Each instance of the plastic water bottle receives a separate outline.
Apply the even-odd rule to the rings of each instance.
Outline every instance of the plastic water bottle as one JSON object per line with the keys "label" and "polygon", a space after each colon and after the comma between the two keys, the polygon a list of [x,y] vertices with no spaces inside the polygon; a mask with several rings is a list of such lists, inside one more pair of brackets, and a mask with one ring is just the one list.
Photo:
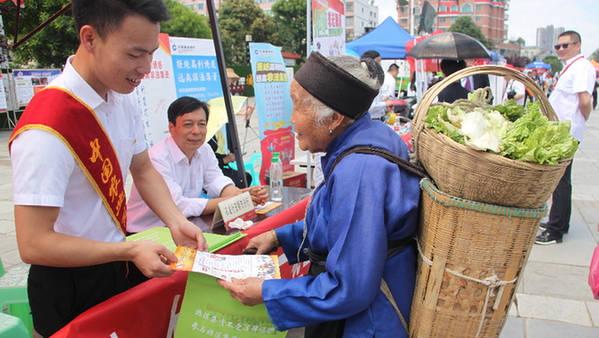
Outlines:
{"label": "plastic water bottle", "polygon": [[282,175],[282,165],[280,161],[278,152],[274,152],[272,155],[270,169],[270,194],[271,200],[277,202],[281,202],[283,198],[282,193],[283,180]]}

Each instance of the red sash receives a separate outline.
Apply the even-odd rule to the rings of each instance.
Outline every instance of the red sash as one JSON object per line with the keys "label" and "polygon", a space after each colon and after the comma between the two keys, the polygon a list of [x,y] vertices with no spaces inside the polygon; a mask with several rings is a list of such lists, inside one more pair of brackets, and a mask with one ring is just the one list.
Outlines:
{"label": "red sash", "polygon": [[120,230],[125,234],[127,221],[126,217],[126,195],[123,182],[123,176],[116,152],[107,134],[91,108],[67,90],[56,87],[48,87],[35,95],[30,102],[18,122],[9,140],[9,151],[12,141],[22,132],[29,129],[39,129],[47,131],[59,138],[71,151],[73,156],[101,198],[105,207]]}

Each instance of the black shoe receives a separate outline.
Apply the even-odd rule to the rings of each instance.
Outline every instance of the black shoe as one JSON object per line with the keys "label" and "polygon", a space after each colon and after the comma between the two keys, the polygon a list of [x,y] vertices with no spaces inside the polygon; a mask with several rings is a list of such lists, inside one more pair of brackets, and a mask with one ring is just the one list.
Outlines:
{"label": "black shoe", "polygon": [[547,245],[561,243],[563,242],[562,236],[554,235],[553,235],[546,230],[541,233],[541,234],[537,236],[535,240],[535,244],[543,245]]}

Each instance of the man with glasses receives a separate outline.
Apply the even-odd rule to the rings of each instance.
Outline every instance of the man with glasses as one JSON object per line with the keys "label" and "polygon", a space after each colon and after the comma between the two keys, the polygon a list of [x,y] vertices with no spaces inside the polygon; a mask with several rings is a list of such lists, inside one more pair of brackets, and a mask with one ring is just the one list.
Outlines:
{"label": "man with glasses", "polygon": [[[582,141],[586,124],[592,109],[591,95],[594,87],[595,77],[595,71],[592,65],[581,53],[581,36],[575,31],[566,31],[559,35],[555,49],[558,56],[564,64],[564,68],[559,74],[549,97],[549,101],[556,111],[560,121],[571,120],[571,135],[578,140]],[[564,234],[568,233],[571,213],[571,196],[572,192],[571,177],[572,163],[567,168],[552,196],[552,204],[548,222],[541,225],[542,233],[536,236],[535,244],[552,244],[561,243]]]}

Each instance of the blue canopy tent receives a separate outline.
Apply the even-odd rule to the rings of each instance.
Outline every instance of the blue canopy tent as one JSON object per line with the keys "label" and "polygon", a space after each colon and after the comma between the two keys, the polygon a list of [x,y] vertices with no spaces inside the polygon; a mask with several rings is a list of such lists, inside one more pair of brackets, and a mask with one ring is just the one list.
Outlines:
{"label": "blue canopy tent", "polygon": [[406,50],[405,45],[406,41],[413,40],[414,38],[396,23],[390,15],[386,20],[373,30],[365,35],[353,41],[346,43],[346,49],[350,50],[360,55],[369,50],[375,50],[380,54],[382,59],[405,59]]}
{"label": "blue canopy tent", "polygon": [[529,64],[528,64],[523,68],[540,69],[550,69],[553,67],[539,59],[538,59],[533,62]]}

